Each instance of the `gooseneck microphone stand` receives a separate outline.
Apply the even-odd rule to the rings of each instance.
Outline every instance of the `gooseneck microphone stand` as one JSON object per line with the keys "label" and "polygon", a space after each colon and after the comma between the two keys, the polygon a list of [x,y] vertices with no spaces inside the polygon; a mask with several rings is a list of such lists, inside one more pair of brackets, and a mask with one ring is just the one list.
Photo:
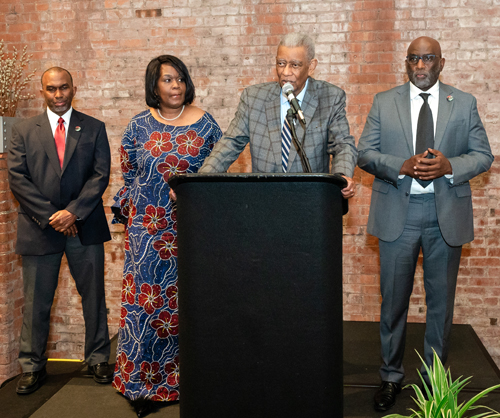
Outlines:
{"label": "gooseneck microphone stand", "polygon": [[286,118],[289,124],[292,137],[292,141],[300,158],[304,174],[305,173],[310,173],[312,172],[309,161],[303,147],[305,139],[306,130],[305,127],[305,123],[303,124],[304,132],[301,143],[299,141],[297,137],[295,128],[294,119],[297,116],[291,106],[287,112]]}

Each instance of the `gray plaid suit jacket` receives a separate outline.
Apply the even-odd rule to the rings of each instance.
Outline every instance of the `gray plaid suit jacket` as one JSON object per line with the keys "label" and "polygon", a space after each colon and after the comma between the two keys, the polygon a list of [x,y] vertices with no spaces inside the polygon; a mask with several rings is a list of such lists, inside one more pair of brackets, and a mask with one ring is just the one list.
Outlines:
{"label": "gray plaid suit jacket", "polygon": [[[234,118],[222,139],[218,142],[200,170],[199,173],[225,172],[249,142],[252,164],[252,171],[268,173],[282,172],[281,159],[281,138],[280,99],[281,89],[278,82],[271,82],[248,87],[243,92]],[[353,137],[349,132],[349,127],[345,112],[346,96],[343,90],[327,82],[309,78],[308,86],[301,106],[307,122],[304,148],[313,173],[329,173],[330,156],[333,156],[331,172],[343,174],[351,178],[357,162],[357,151]],[[293,145],[290,151],[288,172],[303,172],[300,160]],[[303,129],[297,123],[297,137],[302,141]]]}

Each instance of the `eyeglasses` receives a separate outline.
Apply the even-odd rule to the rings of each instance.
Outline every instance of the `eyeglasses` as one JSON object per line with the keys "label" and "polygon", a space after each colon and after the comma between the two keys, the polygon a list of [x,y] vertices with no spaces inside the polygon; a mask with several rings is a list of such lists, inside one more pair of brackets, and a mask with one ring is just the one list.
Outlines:
{"label": "eyeglasses", "polygon": [[406,57],[407,61],[411,64],[414,65],[418,64],[419,61],[422,60],[424,64],[429,64],[433,63],[436,58],[441,56],[438,56],[434,54],[426,54],[421,56],[415,55],[410,55]]}

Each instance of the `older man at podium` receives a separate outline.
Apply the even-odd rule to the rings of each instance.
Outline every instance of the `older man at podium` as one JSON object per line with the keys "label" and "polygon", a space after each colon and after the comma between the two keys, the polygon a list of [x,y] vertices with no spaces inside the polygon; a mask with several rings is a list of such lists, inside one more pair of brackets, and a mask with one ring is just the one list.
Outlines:
{"label": "older man at podium", "polygon": [[[303,139],[303,153],[310,164],[310,172],[321,173],[336,173],[342,175],[347,182],[347,186],[341,190],[345,199],[354,197],[355,190],[352,176],[357,160],[357,152],[353,136],[350,133],[345,111],[346,97],[344,90],[325,81],[316,80],[311,77],[317,65],[313,40],[305,34],[291,33],[283,37],[278,47],[276,59],[276,70],[279,81],[260,84],[246,88],[243,92],[234,118],[224,136],[217,144],[199,172],[204,173],[225,172],[249,143],[253,172],[270,173],[304,173],[303,159],[291,140],[291,132],[294,127],[300,143]],[[292,127],[286,116],[290,108],[298,115],[292,122]]]}

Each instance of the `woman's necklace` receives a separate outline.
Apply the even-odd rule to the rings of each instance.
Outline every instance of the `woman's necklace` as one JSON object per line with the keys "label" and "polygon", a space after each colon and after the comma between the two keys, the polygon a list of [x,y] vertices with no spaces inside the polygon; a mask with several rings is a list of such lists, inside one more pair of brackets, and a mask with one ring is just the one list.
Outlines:
{"label": "woman's necklace", "polygon": [[160,112],[160,110],[158,107],[157,111],[159,116],[166,121],[173,121],[179,118],[182,114],[184,110],[185,106],[184,104],[181,111],[175,118],[169,119],[165,118]]}

